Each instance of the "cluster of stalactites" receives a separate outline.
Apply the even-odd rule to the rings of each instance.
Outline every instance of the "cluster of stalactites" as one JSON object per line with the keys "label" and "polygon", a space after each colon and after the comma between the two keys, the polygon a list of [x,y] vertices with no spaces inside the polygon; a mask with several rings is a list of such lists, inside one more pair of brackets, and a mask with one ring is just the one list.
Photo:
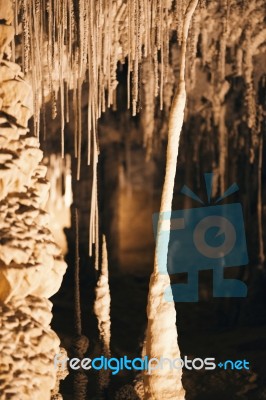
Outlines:
{"label": "cluster of stalactites", "polygon": [[92,245],[95,244],[96,257],[98,252],[98,235],[97,175],[96,171],[99,151],[97,140],[97,121],[107,107],[116,106],[117,64],[128,64],[128,107],[132,108],[134,116],[140,107],[141,61],[146,58],[150,58],[154,77],[153,96],[160,96],[160,104],[163,105],[163,88],[167,74],[169,38],[170,29],[178,30],[182,20],[181,16],[185,6],[185,0],[125,0],[97,0],[93,1],[81,0],[15,0],[16,16],[16,31],[20,34],[22,26],[22,58],[23,70],[32,84],[34,92],[34,116],[36,137],[39,132],[40,111],[49,98],[52,103],[52,117],[56,117],[58,104],[60,105],[61,131],[61,152],[63,158],[65,151],[64,129],[72,111],[74,118],[74,153],[77,160],[77,179],[80,180],[82,146],[83,140],[82,111],[85,93],[83,86],[84,82],[88,82],[87,101],[88,106],[87,155],[88,164],[93,166],[93,176],[90,223],[89,255],[92,255]]}
{"label": "cluster of stalactites", "polygon": [[[16,29],[19,33],[21,25],[23,30],[22,56],[24,72],[31,78],[34,90],[35,117],[37,134],[40,108],[45,104],[48,94],[53,105],[52,112],[55,118],[57,111],[57,103],[60,104],[62,151],[64,156],[64,127],[69,118],[70,110],[73,106],[75,118],[75,155],[80,161],[81,155],[82,132],[81,115],[83,82],[88,81],[88,162],[97,157],[97,152],[92,151],[92,146],[97,147],[96,133],[97,121],[107,107],[116,105],[117,63],[128,64],[128,107],[132,108],[133,116],[140,109],[142,93],[139,89],[144,81],[151,100],[158,95],[160,108],[170,101],[165,98],[164,88],[168,85],[169,69],[176,70],[169,53],[169,43],[171,37],[180,44],[182,39],[182,28],[184,13],[187,4],[187,0],[119,0],[113,1],[97,0],[93,2],[68,0],[15,0],[17,14]],[[248,124],[254,130],[255,123],[254,90],[252,80],[252,57],[265,42],[264,21],[264,0],[256,0],[249,2],[241,0],[225,1],[217,2],[201,1],[193,20],[189,35],[188,62],[188,84],[192,89],[195,82],[195,66],[198,59],[210,72],[212,85],[220,84],[229,73],[226,63],[229,48],[231,56],[235,61],[232,66],[234,73],[244,76],[247,86],[246,99],[248,114]],[[151,83],[145,78],[145,65],[148,61]],[[74,90],[73,104],[69,103],[69,89]],[[147,133],[146,142],[149,148],[150,133]],[[148,114],[152,111],[148,103]],[[144,97],[143,109],[147,102]]]}
{"label": "cluster of stalactites", "polygon": [[[257,105],[257,90],[254,80],[255,57],[260,54],[265,53],[266,47],[265,2],[261,0],[247,1],[234,0],[229,2],[224,0],[217,2],[201,2],[194,15],[189,32],[187,62],[187,90],[191,95],[192,101],[187,103],[190,113],[200,113],[206,122],[208,131],[212,131],[216,127],[221,135],[220,145],[222,150],[226,144],[223,140],[225,134],[225,96],[229,91],[232,78],[241,78],[244,84],[245,111],[241,123],[245,122],[251,134],[251,147],[255,149],[258,145],[258,136],[261,129],[261,111]],[[161,136],[167,133],[166,126],[162,125],[161,118],[157,117],[158,109],[152,96],[156,87],[153,73],[149,75],[146,61],[143,65],[142,114],[142,123],[144,134],[144,139],[148,146],[148,152],[150,152],[150,144],[154,139],[152,133],[160,131]],[[169,114],[172,97],[176,86],[179,67],[180,49],[173,40],[170,44],[168,69],[165,76],[163,102],[164,113]],[[194,91],[197,80],[196,75],[200,69],[208,84],[202,88],[201,96],[206,100],[199,108],[194,108],[195,100],[199,95]],[[224,161],[220,160],[220,167],[221,175],[224,175]]]}
{"label": "cluster of stalactites", "polygon": [[[185,0],[152,0],[119,0],[115,1],[99,0],[91,1],[81,0],[77,2],[73,0],[16,0],[15,5],[17,12],[16,29],[19,33],[23,29],[22,48],[23,71],[30,77],[34,88],[36,132],[37,135],[40,108],[47,100],[48,94],[53,104],[53,117],[57,116],[56,99],[60,99],[62,136],[62,156],[64,152],[64,126],[69,118],[69,111],[72,105],[76,116],[75,131],[75,154],[79,159],[81,155],[81,107],[82,86],[85,81],[89,83],[88,98],[88,163],[92,157],[91,144],[96,146],[96,132],[97,120],[105,109],[116,104],[117,68],[118,62],[128,64],[128,107],[132,107],[132,112],[134,116],[139,108],[141,73],[140,65],[143,59],[150,57],[154,79],[154,96],[160,95],[161,108],[163,104],[163,87],[167,74],[169,35],[171,30],[178,30],[179,38],[185,4]],[[69,104],[68,97],[69,88],[74,91],[73,104]]]}
{"label": "cluster of stalactites", "polygon": [[[52,117],[57,115],[57,105],[60,105],[62,157],[64,154],[64,128],[73,111],[74,123],[74,153],[77,160],[77,180],[80,176],[83,136],[84,135],[82,113],[85,95],[88,106],[87,160],[94,168],[91,203],[89,254],[92,255],[92,244],[95,243],[96,255],[99,247],[98,241],[97,166],[99,150],[97,140],[97,121],[107,107],[116,106],[117,71],[118,63],[127,65],[128,106],[134,116],[141,108],[141,121],[148,158],[151,153],[154,143],[154,133],[160,131],[160,138],[167,132],[166,125],[162,126],[164,120],[158,110],[164,108],[164,115],[168,115],[179,72],[180,47],[182,40],[184,13],[188,2],[184,0],[97,0],[93,1],[79,0],[16,0],[15,5],[17,12],[16,29],[18,33],[22,30],[22,59],[24,71],[30,80],[34,90],[34,108],[36,135],[39,130],[40,110],[49,98],[52,103]],[[226,142],[225,109],[224,105],[225,95],[229,92],[228,76],[241,76],[245,84],[246,123],[251,132],[253,148],[257,146],[261,120],[260,110],[256,106],[256,93],[253,77],[253,56],[264,49],[266,39],[264,19],[265,11],[264,0],[238,0],[213,2],[202,0],[194,14],[188,37],[187,68],[187,77],[186,81],[188,93],[194,89],[197,69],[202,67],[208,77],[209,84],[207,90],[202,95],[208,102],[199,110],[208,125],[208,131],[212,131],[214,127],[220,131],[220,146],[222,150],[218,167],[222,177],[225,172]],[[87,82],[89,90],[83,90],[84,82]],[[190,109],[193,113],[193,104],[188,102]]]}

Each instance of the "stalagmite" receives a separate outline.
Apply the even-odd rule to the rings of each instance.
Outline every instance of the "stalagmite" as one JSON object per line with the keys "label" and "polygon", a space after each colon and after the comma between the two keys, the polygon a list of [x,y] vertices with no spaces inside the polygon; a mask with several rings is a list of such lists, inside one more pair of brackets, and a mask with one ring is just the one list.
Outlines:
{"label": "stalagmite", "polygon": [[49,229],[49,216],[44,210],[49,190],[49,183],[45,178],[47,168],[41,165],[42,155],[38,140],[28,132],[27,125],[33,111],[31,87],[23,80],[23,76],[18,65],[9,61],[9,45],[14,35],[14,30],[11,26],[12,1],[0,2],[0,71],[0,139],[0,284],[0,350],[1,354],[0,369],[0,399],[43,400],[49,399],[56,382],[56,371],[53,365],[53,357],[59,350],[60,340],[50,327],[52,303],[47,299],[59,289],[66,269],[66,265]]}
{"label": "stalagmite", "polygon": [[98,321],[98,326],[101,340],[103,341],[105,355],[110,355],[110,303],[111,299],[110,296],[108,272],[108,265],[107,248],[105,236],[103,236],[102,251],[102,262],[100,275],[95,292],[96,294],[96,298],[94,307],[94,311],[97,317]]}
{"label": "stalagmite", "polygon": [[[81,308],[80,285],[80,268],[79,264],[80,260],[79,251],[79,217],[78,210],[79,209],[75,208],[75,231],[76,235],[75,242],[75,333],[75,337],[73,341],[73,349],[75,356],[81,360],[85,357],[89,344],[88,338],[82,334],[82,325]],[[79,369],[75,371],[74,380],[74,396],[75,400],[86,400],[87,394],[87,387],[88,379],[86,374],[83,369]]]}
{"label": "stalagmite", "polygon": [[[171,359],[180,358],[180,353],[177,342],[176,319],[176,315],[174,302],[166,302],[164,298],[164,293],[166,289],[170,284],[169,275],[160,275],[157,256],[155,254],[155,260],[154,271],[151,275],[147,310],[148,322],[145,353],[150,359],[163,357]],[[186,99],[185,74],[186,60],[186,55],[188,32],[191,20],[197,6],[199,0],[191,0],[185,12],[182,36],[180,73],[177,92],[174,97],[170,113],[169,120],[166,171],[163,189],[157,235],[157,244],[162,228],[162,213],[171,211],[172,206],[172,202],[178,150],[179,140],[183,122]],[[145,393],[145,399],[149,400],[153,399],[178,400],[184,399],[185,392],[182,386],[181,378],[182,372],[179,370],[173,370],[165,365],[163,369],[158,369],[144,375]]]}
{"label": "stalagmite", "polygon": [[[111,335],[110,306],[111,300],[109,287],[108,268],[108,261],[106,241],[105,236],[103,236],[102,251],[102,262],[100,275],[95,291],[95,298],[94,311],[98,321],[98,327],[101,341],[102,345],[102,350],[105,357],[110,357],[110,343]],[[108,387],[110,371],[100,370],[100,389],[103,390]]]}

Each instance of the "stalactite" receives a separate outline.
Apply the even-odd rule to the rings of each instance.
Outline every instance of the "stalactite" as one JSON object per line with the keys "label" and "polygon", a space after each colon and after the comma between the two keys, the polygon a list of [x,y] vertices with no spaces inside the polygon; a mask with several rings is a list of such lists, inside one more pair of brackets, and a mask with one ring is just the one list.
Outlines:
{"label": "stalactite", "polygon": [[92,256],[92,252],[93,244],[95,244],[95,267],[98,271],[98,265],[99,257],[98,259],[99,239],[99,232],[98,199],[98,187],[97,176],[98,154],[98,150],[96,140],[94,136],[93,159],[93,176],[92,181],[91,204],[90,214],[89,229],[89,255]]}
{"label": "stalactite", "polygon": [[[154,66],[155,82],[155,96],[160,95],[160,103],[162,109],[164,80],[167,73],[169,34],[171,3],[160,0],[153,2],[147,2],[143,0],[109,2],[105,1],[89,2],[79,0],[78,12],[75,16],[73,0],[43,0],[35,4],[30,0],[24,0],[16,5],[22,16],[24,37],[24,47],[23,56],[26,72],[33,71],[28,74],[36,93],[39,93],[39,85],[43,86],[45,79],[45,68],[41,64],[42,60],[47,60],[47,66],[49,73],[49,89],[52,102],[52,116],[56,118],[56,100],[60,91],[61,117],[61,131],[62,157],[64,153],[64,149],[65,105],[64,97],[69,95],[64,89],[70,90],[74,89],[75,79],[79,79],[81,87],[87,78],[89,83],[88,116],[88,143],[91,143],[91,132],[96,129],[97,120],[100,116],[102,111],[115,104],[115,91],[117,86],[116,71],[118,61],[124,63],[128,57],[128,106],[132,105],[132,114],[136,114],[139,108],[139,99],[140,75],[139,68],[143,55],[152,57]],[[38,132],[40,100],[37,95],[36,100],[35,125]],[[77,95],[77,108],[73,97],[74,108],[79,116],[81,103],[78,98],[81,91]],[[47,40],[47,46],[43,46],[44,41]],[[80,167],[80,158],[77,153],[78,161]],[[88,163],[90,163],[90,154],[88,154]],[[184,10],[184,1],[181,8]],[[160,53],[160,66],[158,59]],[[17,25],[21,22],[18,18]],[[48,18],[46,23],[46,14]]]}
{"label": "stalactite", "polygon": [[196,74],[196,64],[197,48],[200,32],[200,23],[199,18],[200,16],[198,12],[194,14],[190,31],[188,49],[189,67],[190,65],[189,72],[189,83],[190,89],[193,89],[195,84]]}
{"label": "stalactite", "polygon": [[236,73],[238,76],[242,76],[243,74],[243,50],[241,48],[237,48],[236,51]]}
{"label": "stalactite", "polygon": [[144,134],[144,145],[146,149],[146,156],[148,160],[151,155],[152,150],[153,140],[152,142],[154,131],[155,125],[154,121],[155,109],[155,104],[153,95],[154,93],[154,75],[150,73],[152,65],[152,60],[153,59],[149,58],[142,63],[142,73],[143,95],[143,101],[142,103],[143,107],[143,111],[141,114],[141,123]]}
{"label": "stalactite", "polygon": [[266,42],[266,29],[262,30],[256,37],[252,37],[252,31],[250,26],[246,29],[244,45],[243,64],[243,70],[246,88],[245,94],[245,98],[247,110],[247,124],[251,132],[252,151],[258,147],[258,131],[259,127],[257,118],[256,95],[253,78],[253,58],[258,48],[261,44]]}
{"label": "stalactite", "polygon": [[[176,316],[174,302],[166,302],[164,298],[164,293],[166,289],[170,284],[170,279],[168,274],[164,275],[160,275],[159,270],[157,253],[155,259],[154,271],[151,276],[147,310],[148,318],[147,339],[145,347],[145,352],[149,358],[156,357],[159,359],[162,356],[171,359],[179,358],[180,354],[177,342],[177,334],[175,322]],[[169,119],[166,171],[161,203],[160,214],[158,225],[156,245],[157,247],[162,228],[163,213],[171,210],[178,152],[178,145],[183,122],[186,99],[185,74],[186,62],[186,56],[188,33],[192,17],[198,4],[198,0],[191,0],[188,5],[185,15],[183,28],[180,67],[180,73],[177,92],[174,97]],[[165,367],[164,370],[156,370],[151,374],[144,374],[145,392],[145,399],[184,399],[184,391],[181,381],[181,371],[172,371]]]}
{"label": "stalactite", "polygon": [[[65,97],[69,97],[66,90],[73,90],[73,104],[75,124],[74,136],[75,152],[77,159],[77,179],[80,180],[81,168],[81,150],[83,138],[82,129],[82,103],[83,83],[88,78],[89,89],[88,94],[88,164],[92,164],[92,168],[97,168],[97,162],[92,161],[91,146],[97,146],[95,141],[97,125],[97,120],[100,116],[102,111],[114,104],[117,84],[116,71],[118,61],[125,62],[126,56],[128,60],[128,106],[132,105],[132,114],[136,114],[139,108],[140,90],[140,64],[142,60],[143,53],[151,58],[154,68],[154,96],[160,95],[160,106],[163,107],[165,75],[167,71],[168,57],[169,28],[168,15],[171,9],[171,4],[162,0],[157,0],[153,2],[146,2],[142,0],[109,2],[87,2],[79,0],[78,13],[75,14],[73,0],[60,1],[56,0],[44,0],[37,4],[37,13],[31,0],[23,0],[20,8],[22,17],[24,36],[24,50],[23,54],[26,72],[31,70],[30,78],[36,94],[38,93],[40,82],[42,88],[45,77],[45,70],[48,70],[48,76],[50,96],[52,103],[52,118],[57,116],[57,99],[60,98],[61,132],[61,153],[64,158],[64,129],[67,118],[65,114]],[[97,226],[96,177],[97,173],[93,171],[93,193],[91,206],[90,229],[90,254],[92,254],[92,244],[97,245]],[[35,127],[38,134],[40,98],[35,96]],[[47,68],[41,65],[42,59],[47,60]],[[40,37],[48,42],[45,46],[39,41]],[[121,21],[126,25],[128,21],[128,29],[123,28]],[[43,24],[48,15],[47,23]],[[39,31],[42,35],[35,35]],[[182,5],[182,13],[184,6],[184,1]],[[33,19],[33,23],[27,23]],[[39,60],[36,64],[35,59]]]}
{"label": "stalactite", "polygon": [[228,146],[227,129],[225,123],[225,107],[223,104],[220,108],[219,125],[219,150],[220,148],[219,155],[219,164],[220,186],[220,192],[221,194],[225,192],[226,188],[226,164],[228,153]]}
{"label": "stalactite", "polygon": [[[228,151],[227,147],[227,128],[225,123],[225,119],[226,111],[224,103],[225,103],[225,97],[228,92],[230,88],[229,82],[225,80],[217,84],[217,87],[212,88],[208,99],[212,105],[213,121],[214,126],[216,126],[218,130],[219,140],[219,166],[220,186],[220,190],[222,194],[225,191],[226,181],[226,163]],[[210,125],[207,131],[211,131],[212,127]]]}
{"label": "stalactite", "polygon": [[61,155],[63,159],[65,155],[65,139],[64,135],[65,127],[65,103],[64,80],[64,55],[62,52],[63,48],[64,50],[65,34],[65,21],[64,8],[62,7],[60,19],[62,20],[59,23],[59,39],[58,52],[59,70],[60,104],[61,126]]}
{"label": "stalactite", "polygon": [[227,4],[227,0],[224,0],[222,4],[223,12],[224,14],[222,18],[222,33],[221,38],[219,42],[219,46],[218,65],[219,81],[223,81],[225,79],[226,51],[227,38],[228,30],[228,15]]}
{"label": "stalactite", "polygon": [[208,41],[208,32],[207,27],[203,27],[201,31],[201,42],[202,60],[202,64],[205,65],[206,63],[207,57]]}
{"label": "stalactite", "polygon": [[177,36],[179,45],[181,45],[182,41],[183,25],[184,7],[184,0],[176,0],[175,3],[175,24],[177,32]]}
{"label": "stalactite", "polygon": [[[24,61],[23,66],[23,70],[26,74],[29,70],[29,62],[30,42],[30,38],[29,23],[30,19],[29,17],[27,4],[27,0],[23,0],[21,1],[22,13],[23,34],[23,59]],[[18,30],[18,26],[17,25],[16,30]]]}
{"label": "stalactite", "polygon": [[76,141],[77,145],[77,178],[78,182],[80,180],[81,168],[81,161],[82,141],[82,114],[81,110],[82,98],[82,85],[81,80],[79,77],[77,84],[77,104],[76,108],[77,128],[77,136]]}

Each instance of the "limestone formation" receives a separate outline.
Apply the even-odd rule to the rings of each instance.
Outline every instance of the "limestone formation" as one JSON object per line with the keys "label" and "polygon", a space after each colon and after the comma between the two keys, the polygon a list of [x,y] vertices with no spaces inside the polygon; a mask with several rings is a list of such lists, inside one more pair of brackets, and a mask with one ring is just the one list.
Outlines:
{"label": "limestone formation", "polygon": [[97,317],[98,321],[98,325],[100,336],[104,346],[104,352],[108,357],[110,354],[110,327],[111,323],[110,318],[110,306],[111,300],[109,287],[108,268],[108,263],[106,243],[105,236],[103,236],[103,240],[102,261],[101,273],[100,275],[95,292],[96,298],[94,307],[94,311]]}
{"label": "limestone formation", "polygon": [[32,296],[26,298],[14,299],[6,304],[0,305],[0,346],[1,350],[0,371],[0,399],[21,400],[50,400],[50,389],[54,387],[56,382],[56,374],[53,365],[54,354],[58,354],[60,341],[56,334],[50,329],[50,323],[52,315],[51,311],[52,305],[50,301],[43,298]]}
{"label": "limestone formation", "polygon": [[[95,298],[94,311],[98,321],[98,326],[102,348],[102,352],[106,357],[110,357],[111,324],[110,315],[110,307],[111,299],[109,286],[108,267],[108,261],[106,241],[105,237],[103,234],[102,253],[102,260],[101,273],[97,283],[97,286],[95,290]],[[101,370],[99,379],[100,389],[104,390],[109,384],[110,375],[110,371],[106,370]]]}
{"label": "limestone formation", "polygon": [[[99,228],[97,174],[99,143],[96,123],[109,106],[116,109],[117,65],[127,64],[127,104],[134,116],[143,107],[141,121],[148,158],[167,130],[160,127],[169,120],[166,174],[160,212],[171,211],[180,134],[187,111],[191,109],[199,131],[190,140],[194,147],[193,161],[201,161],[201,147],[214,154],[219,151],[218,165],[214,157],[212,166],[221,176],[215,186],[215,192],[224,191],[227,175],[231,174],[229,162],[229,125],[235,138],[233,146],[236,166],[241,150],[254,171],[257,168],[258,192],[258,212],[259,260],[262,267],[265,260],[262,223],[263,211],[262,191],[265,100],[264,94],[258,108],[258,83],[255,79],[254,58],[265,52],[266,35],[265,24],[265,0],[238,0],[213,2],[204,0],[120,0],[113,1],[63,0],[0,0],[0,312],[0,355],[0,400],[15,399],[30,400],[62,399],[58,393],[59,381],[65,377],[66,371],[54,371],[52,356],[60,351],[58,338],[51,328],[51,304],[48,300],[60,287],[66,266],[56,240],[51,231],[50,210],[57,211],[53,201],[46,207],[49,194],[46,166],[41,165],[43,155],[37,138],[41,112],[47,101],[51,101],[52,117],[59,115],[61,119],[61,155],[66,156],[65,151],[71,139],[65,137],[65,125],[70,121],[73,108],[73,137],[77,179],[81,177],[81,160],[86,152],[86,158],[93,171],[89,241],[89,255],[95,254],[95,266],[99,264]],[[149,357],[179,358],[174,303],[164,302],[164,291],[170,284],[170,278],[159,274],[158,260],[155,256],[155,268],[151,277],[148,305],[148,325],[144,353]],[[127,385],[119,392],[120,398],[133,398],[183,400],[185,395],[182,383],[182,371],[170,371],[166,367],[163,372],[157,370],[151,375],[147,374],[135,386]],[[108,283],[107,255],[104,242],[103,266],[96,290],[95,312],[105,355],[110,356],[110,295]],[[87,339],[81,335],[81,318],[80,295],[78,288],[76,295],[78,329],[74,349],[81,359],[88,349]],[[227,120],[228,108],[224,102],[239,82],[243,99],[234,99],[231,106],[241,108],[240,117],[232,123]],[[87,377],[84,372],[77,372],[74,380],[76,398],[86,398]],[[71,173],[64,185],[66,206],[71,204]],[[101,389],[106,389],[109,377],[106,371],[102,372]],[[28,122],[33,114],[36,138],[28,130]],[[15,51],[14,32],[20,32],[23,37]],[[87,104],[87,123],[83,124],[84,97]],[[130,135],[126,133],[125,151],[131,148]],[[195,87],[195,81],[203,75],[202,88]],[[57,192],[57,177],[53,176],[52,191]],[[158,238],[163,224],[160,218],[158,228]],[[14,61],[18,55],[23,70]],[[13,29],[13,7],[17,14]],[[158,115],[157,101],[164,111]],[[210,133],[214,127],[218,143]],[[76,277],[76,288],[80,286],[78,271]],[[204,132],[206,143],[199,144]],[[244,173],[250,179],[251,168]],[[256,167],[255,160],[258,155],[259,160]],[[263,76],[263,91],[266,84]],[[62,238],[62,224],[59,233]]]}
{"label": "limestone formation", "polygon": [[47,168],[41,165],[43,154],[39,147],[39,140],[30,134],[27,128],[29,119],[33,113],[33,101],[32,90],[29,84],[23,80],[23,75],[18,65],[10,61],[10,43],[14,36],[14,29],[10,24],[12,20],[12,1],[0,1],[0,351],[1,355],[0,366],[0,400],[50,400],[52,390],[56,384],[56,371],[53,364],[54,355],[60,352],[60,340],[50,327],[52,303],[47,299],[59,289],[66,269],[66,265],[49,229],[49,216],[44,210],[49,194],[49,183],[45,178]]}
{"label": "limestone formation", "polygon": [[[186,86],[185,81],[186,59],[188,32],[193,15],[198,4],[198,0],[190,0],[188,4],[184,18],[180,63],[181,63],[179,77],[178,88],[173,100],[169,118],[166,170],[161,203],[157,237],[154,270],[151,276],[149,288],[149,295],[147,308],[148,322],[145,350],[146,355],[151,359],[164,357],[173,360],[180,357],[180,351],[177,343],[176,316],[174,302],[166,302],[164,295],[166,289],[170,284],[170,279],[168,274],[162,276],[159,271],[158,250],[158,245],[162,231],[163,213],[171,210],[178,152],[179,140],[184,119],[184,115],[186,100]],[[183,388],[181,379],[183,371],[166,368],[154,370],[152,374],[146,372],[144,376],[145,400],[158,400],[162,398],[166,400],[183,400],[185,397],[185,392]],[[166,265],[161,266],[167,270]]]}
{"label": "limestone formation", "polygon": [[[60,381],[65,379],[65,378],[68,374],[68,370],[66,364],[62,364],[64,363],[58,365],[57,373],[56,378],[56,383],[53,390],[52,391],[51,396],[51,400],[62,400],[63,398],[59,392],[60,388]],[[62,359],[65,359],[67,357],[67,353],[65,349],[64,348],[60,348],[60,353],[62,357]]]}

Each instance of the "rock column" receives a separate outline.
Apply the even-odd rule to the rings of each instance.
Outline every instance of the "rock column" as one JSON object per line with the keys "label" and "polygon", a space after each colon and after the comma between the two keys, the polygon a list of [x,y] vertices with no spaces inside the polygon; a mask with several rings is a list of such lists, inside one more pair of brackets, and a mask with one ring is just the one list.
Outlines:
{"label": "rock column", "polygon": [[49,193],[49,183],[45,178],[47,168],[40,164],[43,156],[38,139],[28,132],[28,121],[33,112],[33,99],[31,87],[25,82],[20,67],[15,63],[10,61],[11,51],[10,44],[14,37],[12,1],[8,0],[0,0],[0,355],[0,400],[49,400],[56,383],[56,371],[53,360],[55,354],[60,352],[60,340],[50,327],[52,303],[47,299],[59,290],[66,265],[49,229],[49,216],[44,210]]}

